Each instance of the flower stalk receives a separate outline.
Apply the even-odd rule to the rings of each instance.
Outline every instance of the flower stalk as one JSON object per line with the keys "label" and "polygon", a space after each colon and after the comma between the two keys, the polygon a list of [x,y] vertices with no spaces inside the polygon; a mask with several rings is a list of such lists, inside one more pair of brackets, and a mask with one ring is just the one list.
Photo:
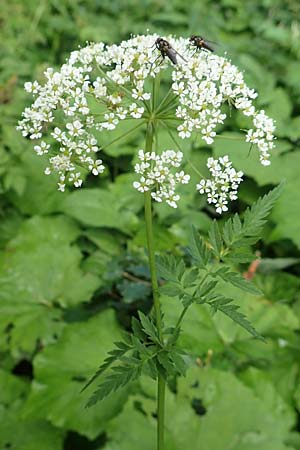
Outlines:
{"label": "flower stalk", "polygon": [[[153,303],[155,314],[156,324],[160,340],[163,340],[162,329],[162,320],[159,296],[157,274],[155,262],[154,240],[153,235],[152,208],[152,200],[150,191],[146,191],[144,194],[145,204],[145,217],[147,241],[148,254],[152,288],[153,299]],[[164,421],[165,399],[165,380],[159,372],[158,376],[157,387],[157,450],[164,450]],[[151,153],[152,149],[154,133],[155,131],[153,123],[149,121],[146,134],[146,151]]]}

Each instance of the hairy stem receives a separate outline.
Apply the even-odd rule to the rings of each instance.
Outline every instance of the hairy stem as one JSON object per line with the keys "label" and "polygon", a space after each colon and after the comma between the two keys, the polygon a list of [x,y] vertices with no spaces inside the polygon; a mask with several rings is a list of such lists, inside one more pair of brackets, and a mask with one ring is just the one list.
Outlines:
{"label": "hairy stem", "polygon": [[[145,216],[147,240],[148,254],[152,288],[154,309],[155,312],[156,324],[160,340],[163,340],[162,331],[162,319],[159,296],[157,274],[155,260],[154,245],[153,232],[152,213],[151,192],[147,191],[144,195],[145,205]],[[164,450],[164,420],[165,398],[165,381],[160,373],[158,375],[157,398],[157,450]],[[148,122],[145,151],[151,153],[155,129],[152,122]]]}

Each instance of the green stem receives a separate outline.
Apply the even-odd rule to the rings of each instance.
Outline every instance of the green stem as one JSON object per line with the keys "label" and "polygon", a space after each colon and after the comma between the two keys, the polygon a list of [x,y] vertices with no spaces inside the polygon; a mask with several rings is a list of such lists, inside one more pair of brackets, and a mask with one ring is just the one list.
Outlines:
{"label": "green stem", "polygon": [[172,93],[172,87],[170,87],[170,88],[165,96],[159,104],[156,109],[155,113],[157,113],[161,110],[163,105],[165,104],[168,99],[169,102],[169,98]]}
{"label": "green stem", "polygon": [[143,125],[144,125],[146,121],[144,119],[143,121],[139,123],[139,124],[132,128],[130,130],[118,137],[109,142],[108,144],[103,147],[101,147],[101,150],[105,150],[106,149],[113,144],[124,138],[128,136],[133,132],[139,128]]}
{"label": "green stem", "polygon": [[[155,260],[154,245],[153,232],[152,213],[151,192],[147,191],[144,195],[145,205],[145,215],[146,229],[148,253],[150,271],[153,297],[153,301],[157,328],[160,340],[163,340],[162,325],[162,319],[159,296],[157,274]],[[165,380],[159,372],[158,375],[157,398],[157,450],[164,450],[164,420],[165,398]],[[147,127],[145,152],[151,152],[155,130],[154,129],[153,123],[149,122]]]}
{"label": "green stem", "polygon": [[[192,305],[193,301],[186,306],[184,308],[181,313],[175,326],[175,328],[173,334],[176,334],[177,331],[180,327],[186,313],[189,308]],[[197,286],[192,296],[192,299],[194,299],[198,290],[203,284],[205,282],[209,275],[209,272],[207,272],[201,280],[200,282]]]}

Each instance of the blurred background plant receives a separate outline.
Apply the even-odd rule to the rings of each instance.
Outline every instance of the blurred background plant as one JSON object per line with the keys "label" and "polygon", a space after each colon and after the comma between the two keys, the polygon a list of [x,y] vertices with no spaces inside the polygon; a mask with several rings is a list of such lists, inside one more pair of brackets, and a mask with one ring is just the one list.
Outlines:
{"label": "blurred background plant", "polygon": [[[212,316],[202,305],[187,317],[182,343],[191,353],[191,370],[186,378],[174,383],[168,395],[167,445],[170,450],[201,447],[201,442],[206,442],[206,450],[300,450],[299,332],[300,328],[300,176],[300,82],[300,3],[295,0],[271,0],[242,2],[238,0],[200,1],[190,4],[182,0],[170,2],[156,0],[128,1],[22,1],[12,0],[1,5],[1,52],[0,99],[1,103],[0,190],[0,387],[0,448],[27,450],[119,450],[152,449],[151,440],[155,433],[155,387],[145,380],[107,399],[88,411],[82,410],[88,395],[79,395],[80,388],[123,330],[130,327],[130,319],[138,309],[148,312],[151,302],[142,214],[143,198],[131,187],[133,162],[138,148],[143,145],[143,136],[139,131],[101,153],[108,170],[105,178],[88,177],[84,190],[62,193],[55,191],[53,178],[43,176],[45,164],[14,128],[28,99],[23,89],[23,82],[42,78],[45,67],[61,65],[72,50],[88,41],[118,42],[136,33],[154,32],[187,36],[195,32],[217,42],[217,54],[227,52],[234,64],[245,71],[246,82],[259,92],[258,105],[277,121],[277,146],[269,168],[258,167],[254,150],[248,155],[249,146],[241,141],[218,139],[210,150],[203,142],[196,147],[181,145],[204,173],[207,156],[230,155],[235,167],[244,171],[247,180],[241,186],[239,201],[232,204],[230,212],[243,212],[246,206],[285,177],[287,184],[257,247],[261,262],[255,266],[239,268],[264,292],[264,297],[244,296],[242,307],[258,330],[267,337],[267,344],[252,339],[221,315]],[[206,204],[204,199],[187,188],[182,191],[181,207],[175,211],[163,205],[156,205],[156,249],[184,256],[190,223],[205,234],[215,213]],[[224,131],[229,138],[239,136],[233,129],[245,128],[241,113],[233,111]],[[164,148],[172,147],[168,133],[160,132],[159,140]],[[176,313],[172,300],[165,298],[166,318]]]}

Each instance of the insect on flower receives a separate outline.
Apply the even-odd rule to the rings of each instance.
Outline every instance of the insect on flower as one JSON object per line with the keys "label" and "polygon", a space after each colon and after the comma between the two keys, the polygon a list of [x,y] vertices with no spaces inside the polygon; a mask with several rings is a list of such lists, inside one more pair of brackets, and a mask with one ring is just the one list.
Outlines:
{"label": "insect on flower", "polygon": [[209,44],[217,44],[213,41],[210,41],[205,39],[201,36],[197,35],[192,35],[189,40],[191,44],[197,48],[198,49],[205,49],[211,52],[214,52],[214,50],[212,46]]}
{"label": "insect on flower", "polygon": [[[182,56],[171,46],[171,45],[168,41],[162,38],[157,38],[155,42],[156,47],[160,52],[163,59],[167,56],[176,66],[177,63],[177,59],[176,55]],[[185,58],[180,57],[183,59]]]}

